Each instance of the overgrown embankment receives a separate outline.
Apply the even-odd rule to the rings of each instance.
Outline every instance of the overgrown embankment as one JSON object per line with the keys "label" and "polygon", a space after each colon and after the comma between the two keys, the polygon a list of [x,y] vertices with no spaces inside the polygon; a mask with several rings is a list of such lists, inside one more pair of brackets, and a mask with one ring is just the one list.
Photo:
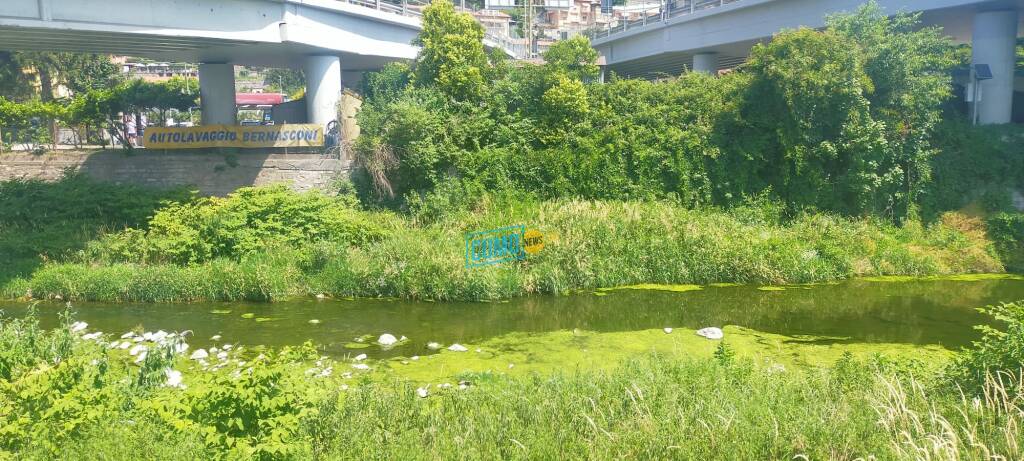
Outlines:
{"label": "overgrown embankment", "polygon": [[[1020,373],[1024,347],[1024,307],[1009,303],[988,311],[1005,322],[1005,331],[989,330],[977,344],[949,362],[880,354],[864,358],[847,353],[820,368],[785,366],[733,348],[730,330],[723,343],[692,337],[706,347],[689,355],[652,354],[625,362],[600,363],[545,375],[517,372],[518,367],[470,373],[423,383],[403,379],[400,362],[365,362],[324,359],[312,345],[257,354],[226,347],[195,355],[180,336],[157,332],[104,335],[70,319],[54,330],[42,331],[34,318],[0,321],[0,459],[79,459],[83,453],[102,459],[136,459],[141,451],[150,459],[342,459],[365,458],[436,459],[557,459],[570,453],[583,458],[694,459],[1019,459],[1024,453],[1024,389]],[[460,352],[445,351],[417,362],[458,364]],[[654,333],[663,343],[693,332],[678,331],[669,335]]]}
{"label": "overgrown embankment", "polygon": [[[9,274],[4,283],[5,296],[108,301],[272,300],[305,295],[396,297],[444,300],[498,299],[535,293],[563,293],[600,287],[644,283],[695,283],[730,282],[772,284],[816,282],[871,275],[928,275],[1003,271],[1001,256],[986,234],[984,221],[952,213],[927,226],[912,220],[898,227],[877,219],[850,219],[827,214],[805,214],[783,219],[780,206],[760,200],[725,211],[714,209],[689,210],[670,203],[564,200],[537,201],[524,194],[484,194],[469,210],[438,214],[425,210],[410,215],[363,211],[350,196],[329,197],[316,193],[295,193],[282,186],[243,189],[225,198],[205,198],[163,203],[148,220],[115,226],[79,212],[48,216],[66,229],[81,229],[69,235],[17,231],[31,229],[7,224],[3,235],[19,234],[15,266],[23,271]],[[543,251],[524,260],[477,268],[465,268],[465,233],[513,225],[539,229],[549,240]],[[124,203],[108,186],[94,184],[96,191],[77,191],[86,198],[104,192],[108,197],[90,203],[102,217],[107,203],[118,208]],[[22,184],[17,190],[66,189],[68,180],[83,188],[90,182],[73,176],[63,182]],[[63,200],[62,194],[37,193],[24,207],[48,209],[47,200]],[[132,188],[123,191],[136,197],[146,210],[152,203]],[[45,242],[45,250],[33,255],[30,250]]]}

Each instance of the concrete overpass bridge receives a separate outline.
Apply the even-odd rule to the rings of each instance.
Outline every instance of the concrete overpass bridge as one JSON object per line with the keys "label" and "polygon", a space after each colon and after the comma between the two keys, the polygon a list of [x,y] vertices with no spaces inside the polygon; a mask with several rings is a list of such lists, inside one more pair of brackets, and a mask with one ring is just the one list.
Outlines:
{"label": "concrete overpass bridge", "polygon": [[[782,29],[802,27],[823,28],[827,15],[855,9],[866,0],[669,0],[662,6],[648,10],[633,20],[593,34],[592,41],[608,69],[621,75],[652,78],[661,75],[678,75],[686,69],[708,72],[735,66],[745,60],[754,44],[766,41]],[[963,43],[973,43],[973,64],[989,64],[993,74],[993,79],[981,82],[981,100],[977,107],[981,123],[1003,123],[1010,122],[1014,89],[1015,40],[1024,30],[1020,11],[1024,10],[1024,0],[878,0],[878,4],[888,12],[921,12],[924,25],[942,25],[946,34]],[[1017,78],[1016,87],[1024,91],[1024,82]]]}
{"label": "concrete overpass bridge", "polygon": [[[421,29],[420,13],[424,5],[416,0],[0,0],[0,50],[89,52],[136,56],[162,60],[200,63],[199,70],[203,124],[235,124],[235,113],[233,64],[304,69],[307,80],[307,114],[309,122],[324,124],[335,119],[343,81],[354,81],[365,71],[378,69],[388,62],[414,59],[419,49],[411,44]],[[489,36],[484,45],[502,48],[502,42]]]}

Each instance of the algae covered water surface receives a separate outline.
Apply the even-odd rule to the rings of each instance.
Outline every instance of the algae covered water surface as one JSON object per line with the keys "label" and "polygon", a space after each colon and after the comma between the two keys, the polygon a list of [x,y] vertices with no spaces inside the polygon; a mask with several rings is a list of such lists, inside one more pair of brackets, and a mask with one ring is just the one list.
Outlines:
{"label": "algae covered water surface", "polygon": [[[369,299],[341,300],[300,300],[276,303],[124,304],[75,303],[76,318],[102,331],[119,334],[132,329],[177,331],[192,330],[194,347],[204,347],[217,334],[220,342],[278,347],[312,341],[334,356],[364,353],[374,359],[431,354],[426,343],[504,344],[506,349],[561,332],[575,336],[582,349],[597,338],[614,338],[625,333],[672,328],[679,334],[692,335],[694,329],[713,326],[787,339],[786,344],[819,345],[882,345],[931,346],[955,351],[977,337],[972,326],[989,321],[975,309],[993,303],[1024,299],[1024,280],[1013,275],[948,278],[853,280],[835,284],[778,287],[770,290],[757,286],[716,286],[661,290],[655,285],[606,290],[569,296],[537,296],[490,303],[440,303]],[[37,306],[44,327],[54,326],[65,307],[59,303],[42,303]],[[410,339],[388,350],[371,344],[383,332]],[[29,309],[27,303],[3,303],[0,307],[7,316],[21,316]]]}

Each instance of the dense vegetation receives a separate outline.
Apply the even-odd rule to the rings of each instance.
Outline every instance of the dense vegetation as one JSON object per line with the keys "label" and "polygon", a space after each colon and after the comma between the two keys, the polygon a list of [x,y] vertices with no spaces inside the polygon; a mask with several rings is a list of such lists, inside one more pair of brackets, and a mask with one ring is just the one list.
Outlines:
{"label": "dense vegetation", "polygon": [[[1024,306],[1009,304],[993,309],[1008,325],[1006,331],[989,331],[976,345],[948,364],[926,364],[898,357],[842,358],[827,369],[787,369],[761,364],[721,343],[713,355],[678,360],[656,355],[636,359],[606,371],[567,371],[547,376],[486,373],[458,376],[473,384],[464,389],[431,387],[426,398],[417,396],[416,384],[377,371],[346,373],[350,362],[320,358],[310,346],[261,353],[230,350],[223,357],[189,361],[182,337],[159,334],[140,343],[147,351],[121,349],[119,337],[91,333],[68,317],[62,327],[42,332],[34,318],[0,321],[0,459],[136,459],[141,452],[149,459],[320,459],[385,458],[546,459],[572,456],[589,458],[770,459],[1019,459],[1024,453],[1024,387],[1020,378]],[[969,376],[962,389],[951,383],[951,378]]]}
{"label": "dense vegetation", "polygon": [[[339,296],[393,296],[447,300],[497,299],[533,293],[566,293],[583,289],[641,283],[797,283],[886,274],[921,275],[1003,271],[1001,257],[987,237],[983,221],[951,212],[927,227],[914,220],[898,226],[880,219],[848,218],[826,214],[804,214],[784,219],[781,206],[766,200],[754,200],[726,211],[711,209],[690,210],[667,201],[641,202],[558,200],[539,201],[520,194],[488,194],[469,212],[451,212],[444,203],[425,202],[414,215],[360,210],[351,195],[329,197],[316,192],[296,193],[283,186],[241,189],[225,198],[202,198],[154,205],[159,196],[90,182],[76,175],[57,183],[15,182],[0,188],[8,220],[0,228],[20,266],[29,269],[9,276],[3,288],[6,295],[114,301],[265,300],[320,294]],[[549,236],[545,250],[523,261],[482,268],[465,267],[464,234],[477,230],[502,227],[510,223],[525,223]],[[84,201],[63,205],[91,211],[77,214],[62,208],[63,194],[72,191]],[[44,221],[19,220],[39,209],[52,210]],[[1007,223],[1004,241],[1015,239],[1019,228]],[[96,226],[129,227],[101,233]],[[36,247],[36,238],[46,238],[46,249]]]}
{"label": "dense vegetation", "polygon": [[[901,220],[925,205],[930,216],[958,207],[963,196],[955,183],[965,156],[978,159],[977,144],[990,151],[1012,150],[1014,154],[999,157],[1019,164],[1019,130],[1006,132],[1018,139],[967,144],[992,133],[955,125],[956,114],[945,114],[952,121],[940,127],[944,105],[952,93],[950,70],[963,63],[963,54],[936,28],[920,28],[915,15],[888,17],[872,3],[851,14],[831,17],[825,31],[802,29],[780,33],[769,43],[755,46],[747,63],[721,78],[692,73],[655,82],[612,77],[608,83],[597,83],[596,53],[582,37],[556,43],[545,55],[544,65],[510,64],[486,54],[478,38],[479,26],[444,2],[435,2],[427,11],[420,58],[411,67],[399,63],[367,78],[357,151],[365,173],[359,182],[365,198],[394,206],[415,207],[427,194],[445,194],[461,202],[482,190],[513,189],[535,192],[542,198],[579,197],[594,199],[668,199],[687,207],[736,205],[753,195],[765,194],[784,203],[789,213],[818,210],[858,216],[869,215]],[[1007,205],[1007,183],[1021,184],[1024,168],[1001,169],[1000,181],[987,187]],[[932,187],[933,173],[944,175],[939,188]]]}
{"label": "dense vegetation", "polygon": [[141,79],[129,80],[114,84],[107,88],[92,88],[68,98],[18,101],[8,99],[0,94],[0,127],[5,130],[0,137],[0,144],[22,144],[41,152],[55,141],[53,129],[59,123],[75,128],[82,132],[77,140],[81,145],[88,141],[106,144],[106,140],[96,137],[96,129],[107,130],[122,147],[129,150],[134,146],[128,142],[128,135],[122,116],[152,111],[159,116],[151,122],[157,125],[163,124],[170,110],[184,111],[195,105],[197,95],[190,92],[186,87],[189,83],[184,79],[176,77],[166,82],[148,82]]}
{"label": "dense vegetation", "polygon": [[[1024,182],[1020,127],[972,127],[943,110],[951,92],[950,72],[963,54],[934,28],[919,28],[915,16],[886,17],[875,4],[829,19],[826,30],[789,30],[753,50],[749,63],[720,78],[693,73],[657,82],[613,78],[597,84],[596,52],[580,37],[552,45],[541,65],[508,62],[482,48],[480,25],[440,0],[425,10],[421,55],[411,65],[395,64],[367,76],[361,123],[363,134],[356,142],[355,196],[292,193],[283,187],[244,189],[226,198],[187,199],[179,193],[162,194],[96,185],[75,176],[52,185],[16,181],[0,186],[0,229],[9,260],[2,287],[5,295],[116,301],[273,299],[314,294],[452,299],[492,299],[534,293],[563,293],[596,287],[636,283],[813,282],[861,275],[990,272],[1021,267],[1022,221],[1019,214],[996,214],[1011,208],[1009,191]],[[463,264],[463,234],[520,222],[558,239],[528,261],[469,271]],[[61,111],[99,116],[145,107],[153,100],[169,106],[186,102],[179,93],[158,91],[138,82],[126,82],[113,89],[90,91]]]}

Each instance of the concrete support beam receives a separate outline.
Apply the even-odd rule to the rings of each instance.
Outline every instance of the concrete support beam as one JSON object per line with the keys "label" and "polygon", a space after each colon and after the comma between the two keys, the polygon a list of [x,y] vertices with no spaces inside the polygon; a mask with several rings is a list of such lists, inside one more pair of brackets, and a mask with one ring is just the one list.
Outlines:
{"label": "concrete support beam", "polygon": [[1011,122],[1014,79],[1015,52],[1018,18],[1018,12],[1014,10],[978,11],[974,17],[972,37],[972,64],[988,64],[994,78],[980,82],[980,101],[976,103],[979,124],[998,124]]}
{"label": "concrete support beam", "polygon": [[200,95],[201,99],[202,121],[203,125],[218,124],[234,125],[237,119],[236,112],[234,68],[233,64],[217,63],[201,63],[199,67]]}
{"label": "concrete support beam", "polygon": [[338,113],[342,90],[342,84],[340,60],[335,56],[308,56],[305,61],[304,70],[307,81],[306,90],[306,101],[308,122],[326,126],[329,122],[338,120]]}
{"label": "concrete support beam", "polygon": [[694,55],[692,72],[697,72],[714,75],[717,74],[718,68],[718,53],[700,53]]}

